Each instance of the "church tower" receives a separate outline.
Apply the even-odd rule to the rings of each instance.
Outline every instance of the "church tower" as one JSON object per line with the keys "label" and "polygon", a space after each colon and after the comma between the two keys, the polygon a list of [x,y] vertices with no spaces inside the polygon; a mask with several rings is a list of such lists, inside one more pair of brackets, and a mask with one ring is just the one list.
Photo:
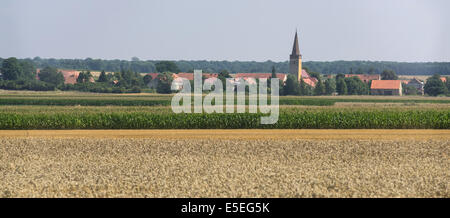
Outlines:
{"label": "church tower", "polygon": [[291,74],[295,76],[299,81],[301,77],[302,67],[302,55],[300,54],[298,40],[297,32],[296,31],[295,35],[293,47],[292,52],[290,56],[289,67],[289,74]]}

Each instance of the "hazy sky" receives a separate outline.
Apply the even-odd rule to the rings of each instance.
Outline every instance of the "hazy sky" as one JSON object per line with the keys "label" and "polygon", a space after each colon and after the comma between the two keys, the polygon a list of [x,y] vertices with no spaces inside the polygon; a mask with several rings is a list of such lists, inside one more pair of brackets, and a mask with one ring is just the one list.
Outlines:
{"label": "hazy sky", "polygon": [[300,49],[305,61],[356,60],[421,61],[450,61],[450,0],[292,0],[160,0],[0,0],[0,57],[9,57],[76,58],[129,59],[134,56],[144,60],[197,60],[286,61],[291,51],[295,29],[298,28]]}

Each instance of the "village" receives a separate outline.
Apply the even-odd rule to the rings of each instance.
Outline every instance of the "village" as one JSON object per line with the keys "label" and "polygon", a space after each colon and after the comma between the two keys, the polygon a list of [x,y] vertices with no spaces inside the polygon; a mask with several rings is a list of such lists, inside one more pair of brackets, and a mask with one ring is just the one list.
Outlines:
{"label": "village", "polygon": [[[366,207],[355,210],[354,204],[308,200],[298,198],[449,198],[450,146],[450,30],[450,1],[439,0],[315,1],[302,0],[238,1],[155,1],[2,0],[0,4],[0,153],[0,198],[157,198],[140,207],[135,204],[123,213],[146,211],[144,215],[187,216],[258,216],[289,217],[280,213],[287,212],[297,217],[310,213],[320,215],[324,212],[361,215],[360,209],[369,213],[390,214],[396,208],[403,216],[407,210],[415,214],[418,207],[429,213],[437,209],[407,204],[403,208],[397,204],[377,205],[365,200]],[[90,212],[89,208],[97,209],[102,215],[123,208],[122,201],[102,207],[90,200],[82,207],[66,201],[60,205],[68,211]],[[24,208],[22,202],[14,200],[18,207]],[[56,206],[48,204],[50,213]]]}
{"label": "village", "polygon": [[[274,66],[271,73],[254,73],[242,72],[230,73],[226,71],[215,73],[203,72],[203,81],[212,78],[221,79],[225,85],[225,79],[231,79],[236,86],[242,78],[248,84],[255,83],[260,79],[264,79],[277,78],[281,81],[280,86],[280,95],[360,95],[384,95],[388,96],[419,95],[419,96],[428,95],[435,96],[449,92],[447,80],[447,77],[437,75],[431,76],[397,76],[393,70],[386,70],[379,74],[354,74],[350,68],[348,74],[322,74],[319,72],[308,72],[308,69],[302,67],[302,54],[300,53],[298,36],[296,31],[292,51],[289,57],[289,72],[276,72]],[[176,78],[184,78],[190,81],[194,81],[194,76],[193,72],[176,72],[164,71],[166,72],[139,73],[145,82],[145,89],[155,92],[166,94],[171,92],[169,87],[172,85],[167,82],[173,82],[176,90],[182,90],[182,83]],[[84,83],[107,82],[113,86],[118,84],[120,76],[115,76],[116,73],[112,72],[80,70],[56,69],[64,76],[64,84],[74,85],[78,83]],[[435,77],[432,83],[428,92],[425,88],[428,79]],[[445,87],[442,92],[430,91],[436,89],[436,85]],[[37,69],[36,77],[39,81],[39,75],[40,69]],[[157,88],[163,85],[167,87],[159,89]],[[436,82],[437,77],[442,83]],[[99,79],[101,77],[110,79]]]}

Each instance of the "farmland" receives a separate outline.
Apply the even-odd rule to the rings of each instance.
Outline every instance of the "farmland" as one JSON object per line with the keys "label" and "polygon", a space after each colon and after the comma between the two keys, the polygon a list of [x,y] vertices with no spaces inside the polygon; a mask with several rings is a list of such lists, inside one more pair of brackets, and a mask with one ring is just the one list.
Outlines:
{"label": "farmland", "polygon": [[279,121],[273,125],[260,125],[261,113],[205,114],[174,114],[170,107],[171,95],[145,94],[93,94],[70,92],[0,92],[0,193],[0,197],[445,197],[450,197],[448,185],[450,144],[450,98],[360,96],[324,97],[281,97]]}
{"label": "farmland", "polygon": [[74,110],[67,112],[59,112],[48,110],[37,113],[21,112],[0,112],[0,129],[203,129],[207,128],[214,129],[259,129],[263,128],[280,129],[300,129],[304,128],[317,129],[421,129],[450,129],[450,111],[441,109],[405,110],[341,110],[337,109],[299,110],[292,108],[281,110],[278,122],[272,125],[266,125],[260,124],[260,117],[265,114],[236,113],[232,114],[174,114],[165,107],[166,112],[135,112],[129,111],[115,112],[86,112]]}
{"label": "farmland", "polygon": [[351,96],[339,97],[308,97],[302,98],[290,96],[280,98],[280,110],[279,121],[272,125],[260,125],[260,117],[267,115],[261,113],[205,114],[175,114],[170,109],[171,95],[146,94],[130,95],[103,94],[58,93],[52,92],[44,93],[24,92],[0,93],[0,129],[165,129],[260,129],[264,128],[277,129],[418,129],[450,129],[450,98],[398,97],[368,97],[364,98]]}
{"label": "farmland", "polygon": [[340,130],[151,130],[126,131],[102,130],[94,131],[70,130],[66,131],[23,131],[3,132],[0,136],[1,151],[0,170],[2,175],[0,196],[5,197],[446,197],[450,197],[448,182],[450,163],[448,159],[450,151],[448,130],[354,130],[350,131]]}

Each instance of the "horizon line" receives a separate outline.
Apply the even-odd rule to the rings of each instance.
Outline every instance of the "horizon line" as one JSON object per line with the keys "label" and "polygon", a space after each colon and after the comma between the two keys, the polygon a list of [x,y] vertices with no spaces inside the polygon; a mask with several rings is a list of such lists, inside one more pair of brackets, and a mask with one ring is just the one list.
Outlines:
{"label": "horizon line", "polygon": [[[434,60],[430,61],[404,61],[382,60],[361,60],[363,59],[357,60],[346,60],[338,59],[336,60],[314,60],[302,61],[303,63],[310,62],[355,62],[353,61],[360,62],[385,62],[408,63],[450,63],[450,61],[438,61]],[[276,61],[268,59],[264,61],[250,60],[218,60],[196,59],[198,60],[190,59],[192,60],[186,59],[180,59],[176,60],[172,59],[148,59],[146,60],[142,59],[138,60],[143,62],[148,61],[197,61],[220,62],[257,62],[261,63],[268,62],[280,63],[289,62],[289,60],[281,61]],[[130,59],[108,59],[87,57],[85,58],[64,58],[44,57],[36,56],[32,58],[28,57],[24,58],[15,57],[14,55],[9,57],[0,57],[2,59],[7,59],[13,57],[19,59],[28,59],[32,60],[36,58],[44,59],[69,60],[83,60],[90,59],[94,60],[115,61],[133,61]]]}

